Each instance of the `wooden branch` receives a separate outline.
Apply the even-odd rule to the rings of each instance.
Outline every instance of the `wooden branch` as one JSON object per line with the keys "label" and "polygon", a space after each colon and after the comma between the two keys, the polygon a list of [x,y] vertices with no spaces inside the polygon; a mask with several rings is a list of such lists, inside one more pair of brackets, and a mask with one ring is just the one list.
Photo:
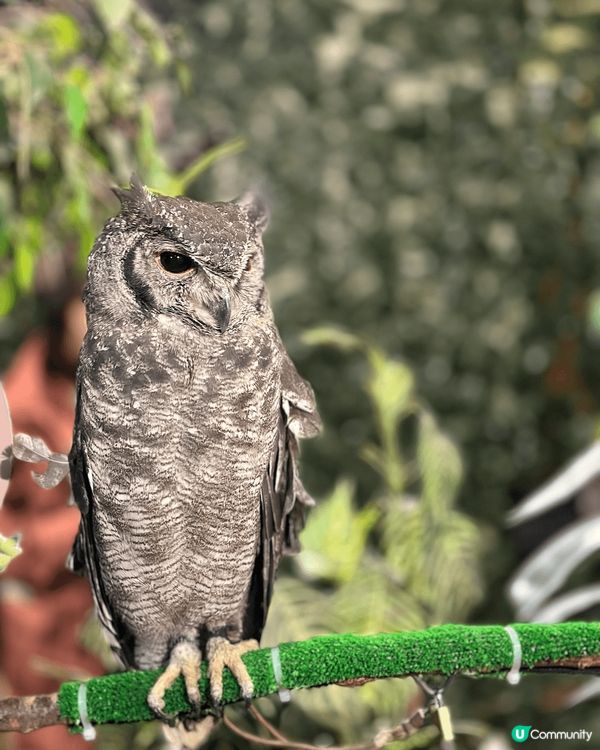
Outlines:
{"label": "wooden branch", "polygon": [[61,717],[58,706],[58,693],[53,693],[38,696],[16,697],[11,697],[0,700],[0,732],[18,732],[25,733],[48,726],[66,724],[66,719]]}

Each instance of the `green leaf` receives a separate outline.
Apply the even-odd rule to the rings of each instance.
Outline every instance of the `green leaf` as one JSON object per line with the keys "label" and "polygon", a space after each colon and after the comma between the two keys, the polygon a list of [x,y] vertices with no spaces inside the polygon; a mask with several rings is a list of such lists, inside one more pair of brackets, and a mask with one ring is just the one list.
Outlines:
{"label": "green leaf", "polygon": [[424,621],[417,602],[412,593],[406,589],[399,578],[393,579],[390,575],[390,569],[380,555],[373,554],[366,557],[352,579],[342,584],[332,596],[331,605],[331,624],[336,632],[347,630],[358,633],[375,633],[395,630],[418,629],[424,626]]}
{"label": "green leaf", "polygon": [[204,172],[215,162],[221,159],[238,153],[242,151],[246,148],[246,141],[242,138],[235,138],[214,147],[205,153],[201,154],[189,167],[179,174],[168,178],[163,185],[157,185],[156,189],[165,194],[175,196],[184,194],[189,186],[198,176]]}
{"label": "green leaf", "polygon": [[54,157],[50,148],[49,149],[45,143],[37,143],[32,145],[31,156],[31,165],[37,170],[41,172],[49,170],[53,164]]}
{"label": "green leaf", "polygon": [[487,547],[480,531],[473,521],[461,513],[454,511],[444,518],[435,530],[435,542],[431,544],[427,561],[429,580],[431,622],[433,624],[462,619],[481,597],[482,591],[480,571],[481,552]]}
{"label": "green leaf", "polygon": [[113,30],[123,25],[130,18],[134,5],[133,0],[93,0],[93,4],[100,18],[107,29]]}
{"label": "green leaf", "polygon": [[53,50],[55,59],[61,59],[78,51],[81,44],[81,35],[76,21],[70,16],[64,13],[51,13],[43,18],[41,25],[43,29],[49,32],[54,49]]}
{"label": "green leaf", "polygon": [[422,483],[422,502],[435,513],[442,513],[450,508],[460,485],[462,478],[462,463],[458,449],[446,435],[441,432],[431,414],[425,412],[420,416],[417,452],[419,469]]}
{"label": "green leaf", "polygon": [[302,336],[303,342],[310,346],[332,346],[343,351],[352,351],[364,348],[364,342],[357,336],[334,326],[320,326],[306,331]]}
{"label": "green leaf", "polygon": [[34,277],[35,261],[35,254],[31,246],[27,244],[20,244],[15,248],[14,263],[14,276],[15,282],[18,288],[23,291],[27,291],[31,289]]}
{"label": "green leaf", "polygon": [[409,368],[402,363],[388,358],[378,348],[370,347],[368,353],[371,372],[366,385],[366,389],[375,410],[382,449],[367,448],[366,458],[374,468],[378,468],[386,483],[388,490],[393,493],[399,493],[403,491],[406,481],[406,467],[400,451],[398,433],[400,422],[414,409],[413,402],[414,378]]}
{"label": "green leaf", "polygon": [[453,510],[437,516],[428,512],[416,498],[412,501],[398,498],[396,502],[389,502],[381,526],[386,560],[395,574],[402,578],[406,591],[418,601],[427,613],[428,625],[460,619],[481,596],[481,583],[479,573],[479,559],[484,546],[479,529],[469,518]]}
{"label": "green leaf", "polygon": [[67,120],[71,134],[74,140],[78,140],[84,128],[86,122],[88,109],[86,100],[84,96],[81,88],[72,84],[68,84],[64,90],[64,107]]}
{"label": "green leaf", "polygon": [[0,572],[4,572],[12,560],[16,557],[21,554],[22,550],[19,543],[19,538],[15,536],[7,538],[0,534]]}
{"label": "green leaf", "polygon": [[401,362],[388,358],[380,350],[370,347],[368,356],[371,368],[371,373],[367,385],[367,390],[380,417],[384,431],[388,433],[395,432],[399,421],[412,410],[412,400],[414,385],[414,377],[410,369]]}
{"label": "green leaf", "polygon": [[0,318],[7,315],[12,309],[14,305],[16,296],[14,283],[11,276],[5,276],[0,278]]}
{"label": "green leaf", "polygon": [[429,601],[429,587],[426,563],[430,548],[438,541],[428,533],[425,521],[417,500],[399,497],[389,498],[385,506],[385,514],[380,525],[385,558],[391,569],[401,578],[407,591],[420,601]]}
{"label": "green leaf", "polygon": [[81,89],[85,88],[90,80],[90,71],[80,64],[76,64],[71,66],[65,75],[65,81],[67,85],[71,85]]}
{"label": "green leaf", "polygon": [[372,444],[366,444],[361,450],[361,456],[365,462],[369,464],[376,472],[383,476],[385,475],[388,468],[386,464],[386,456],[383,450],[379,446]]}
{"label": "green leaf", "polygon": [[357,512],[353,500],[353,487],[348,481],[340,481],[329,498],[321,502],[311,513],[306,527],[302,535],[303,552],[298,558],[298,565],[309,578],[336,581],[347,581],[353,577],[364,553],[368,535],[379,515],[377,509],[369,507]]}
{"label": "green leaf", "polygon": [[35,260],[43,245],[43,227],[40,220],[32,216],[28,216],[18,222],[13,233],[14,250],[13,267],[13,280],[18,290],[25,292],[30,290],[33,284],[35,267]]}
{"label": "green leaf", "polygon": [[161,192],[168,179],[168,169],[158,150],[154,129],[154,119],[152,111],[148,104],[144,103],[140,109],[138,131],[136,141],[137,160],[141,174],[148,186]]}
{"label": "green leaf", "polygon": [[188,93],[191,89],[193,78],[190,68],[187,64],[180,60],[175,60],[175,70],[178,83],[183,93]]}

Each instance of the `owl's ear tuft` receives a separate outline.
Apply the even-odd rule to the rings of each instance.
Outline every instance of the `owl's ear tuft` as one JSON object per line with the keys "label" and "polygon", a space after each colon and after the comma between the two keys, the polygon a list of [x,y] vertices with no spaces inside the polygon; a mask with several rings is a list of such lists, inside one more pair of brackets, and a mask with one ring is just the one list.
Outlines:
{"label": "owl's ear tuft", "polygon": [[243,208],[249,220],[256,230],[261,234],[265,231],[268,225],[270,217],[270,210],[266,199],[260,191],[256,190],[252,190],[247,192],[235,202]]}
{"label": "owl's ear tuft", "polygon": [[153,214],[151,202],[151,195],[147,188],[143,185],[137,174],[133,173],[130,179],[130,185],[129,189],[116,187],[112,188],[113,192],[117,197],[121,204],[122,213],[138,215],[148,219],[152,219]]}

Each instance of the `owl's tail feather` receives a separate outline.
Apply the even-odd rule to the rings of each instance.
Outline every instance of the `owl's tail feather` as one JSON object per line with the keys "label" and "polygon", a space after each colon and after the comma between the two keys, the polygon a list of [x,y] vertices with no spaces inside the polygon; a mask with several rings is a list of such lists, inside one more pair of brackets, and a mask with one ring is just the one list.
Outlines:
{"label": "owl's tail feather", "polygon": [[178,722],[173,728],[167,725],[163,725],[163,732],[168,743],[169,750],[196,750],[203,745],[208,738],[215,726],[217,720],[212,716],[207,716],[199,721],[192,729],[185,729],[183,722]]}

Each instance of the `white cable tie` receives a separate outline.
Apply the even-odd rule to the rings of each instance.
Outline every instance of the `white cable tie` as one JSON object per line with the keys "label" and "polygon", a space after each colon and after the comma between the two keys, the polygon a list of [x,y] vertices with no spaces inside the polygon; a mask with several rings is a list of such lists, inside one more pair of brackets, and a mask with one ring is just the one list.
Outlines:
{"label": "white cable tie", "polygon": [[83,730],[83,738],[87,741],[92,741],[96,739],[96,731],[94,727],[90,722],[87,710],[87,684],[83,681],[79,686],[77,698],[78,708],[80,720]]}
{"label": "white cable tie", "polygon": [[515,629],[511,626],[505,626],[504,628],[510,638],[513,650],[513,663],[506,677],[507,682],[512,685],[517,685],[521,679],[522,648],[519,636]]}
{"label": "white cable tie", "polygon": [[279,646],[271,648],[271,656],[274,674],[280,700],[283,703],[287,703],[291,701],[291,693],[289,689],[282,687],[283,677],[280,656]]}

